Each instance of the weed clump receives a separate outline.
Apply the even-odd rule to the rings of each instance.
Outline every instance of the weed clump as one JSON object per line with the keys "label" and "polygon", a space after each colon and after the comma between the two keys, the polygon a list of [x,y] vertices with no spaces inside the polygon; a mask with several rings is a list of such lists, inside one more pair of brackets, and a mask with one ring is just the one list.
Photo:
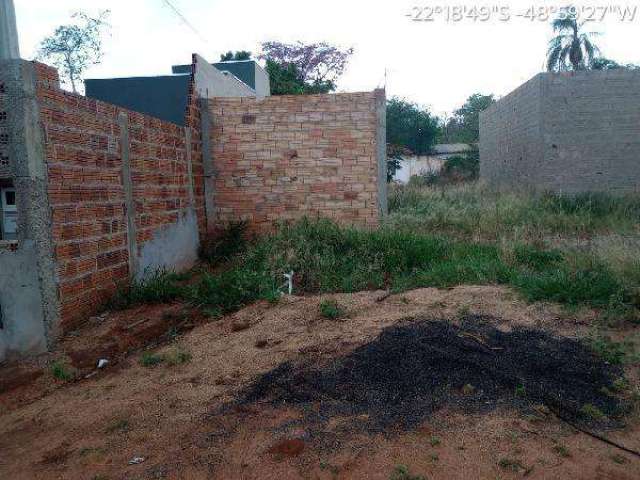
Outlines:
{"label": "weed clump", "polygon": [[66,363],[62,361],[55,361],[51,366],[51,373],[54,378],[58,380],[66,382],[72,380],[74,377],[74,373]]}
{"label": "weed clump", "polygon": [[227,261],[246,250],[248,243],[248,235],[247,237],[248,223],[245,221],[231,221],[223,228],[214,233],[209,240],[203,242],[200,252],[200,257],[205,260],[213,264],[217,264],[221,262]]}
{"label": "weed clump", "polygon": [[405,465],[397,465],[394,470],[390,476],[390,480],[426,480],[425,476],[419,475],[414,475],[410,473],[409,468]]}
{"label": "weed clump", "polygon": [[175,346],[170,349],[168,353],[162,354],[158,354],[148,351],[143,353],[140,358],[140,365],[144,367],[150,368],[164,363],[169,366],[178,366],[190,362],[192,358],[191,353],[179,346]]}
{"label": "weed clump", "polygon": [[334,320],[339,318],[344,315],[344,311],[342,307],[338,303],[335,299],[326,299],[321,302],[319,306],[320,314],[325,318]]}
{"label": "weed clump", "polygon": [[128,285],[120,288],[113,299],[109,303],[108,307],[114,309],[125,309],[138,304],[168,303],[184,296],[187,288],[179,284],[187,279],[186,274],[179,274],[160,269],[140,280],[135,281]]}

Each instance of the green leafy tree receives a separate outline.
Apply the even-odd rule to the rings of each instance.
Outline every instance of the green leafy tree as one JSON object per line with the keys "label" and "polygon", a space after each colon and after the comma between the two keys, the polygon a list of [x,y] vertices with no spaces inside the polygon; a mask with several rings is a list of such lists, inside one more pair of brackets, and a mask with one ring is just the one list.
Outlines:
{"label": "green leafy tree", "polygon": [[599,34],[596,32],[582,32],[585,22],[578,23],[577,17],[570,15],[561,18],[557,18],[552,21],[552,26],[555,36],[549,43],[547,54],[547,70],[556,72],[573,70],[574,71],[589,69],[592,63],[600,54],[599,48],[594,43],[592,38]]}
{"label": "green leafy tree", "polygon": [[105,10],[94,18],[81,11],[71,15],[75,23],[60,26],[56,28],[52,35],[46,38],[40,43],[37,56],[39,60],[47,62],[58,68],[63,82],[70,84],[73,92],[77,93],[81,78],[86,69],[101,62],[103,57],[102,38],[102,33],[109,28],[108,19],[111,11]]}
{"label": "green leafy tree", "polygon": [[458,109],[454,111],[453,116],[446,121],[443,128],[441,141],[444,143],[459,143],[476,144],[479,140],[479,113],[489,107],[495,100],[494,94],[484,95],[480,93],[475,93],[467,98],[466,102]]}
{"label": "green leafy tree", "polygon": [[426,108],[422,108],[416,104],[394,97],[387,102],[386,115],[386,124],[388,164],[387,173],[388,180],[392,179],[403,157],[411,154],[420,155],[428,153],[434,144],[439,134],[439,120]]}
{"label": "green leafy tree", "polygon": [[614,60],[603,57],[594,59],[591,65],[591,69],[596,70],[613,70],[622,69],[635,70],[640,69],[640,66],[633,64],[620,64]]}
{"label": "green leafy tree", "polygon": [[334,90],[335,86],[332,82],[324,81],[318,81],[311,83],[303,80],[296,65],[292,64],[281,64],[271,59],[267,59],[266,64],[266,70],[269,76],[272,95],[293,95],[316,94],[328,93]]}
{"label": "green leafy tree", "polygon": [[250,51],[246,51],[242,50],[243,51],[238,51],[234,52],[230,51],[220,56],[220,61],[222,62],[229,61],[233,61],[250,60],[252,55]]}
{"label": "green leafy tree", "polygon": [[305,44],[301,42],[290,44],[275,42],[263,42],[261,58],[266,61],[266,69],[270,77],[271,93],[275,95],[297,94],[327,93],[336,90],[337,79],[342,75],[350,57],[353,53],[353,49],[343,50],[325,43]]}

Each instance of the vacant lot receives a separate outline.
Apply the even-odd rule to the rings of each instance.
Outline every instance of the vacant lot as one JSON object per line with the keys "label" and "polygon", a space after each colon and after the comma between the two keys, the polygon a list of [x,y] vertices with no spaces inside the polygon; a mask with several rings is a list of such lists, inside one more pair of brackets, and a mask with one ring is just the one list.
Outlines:
{"label": "vacant lot", "polygon": [[[640,450],[639,400],[638,251],[640,200],[597,196],[569,199],[546,195],[495,193],[474,185],[442,189],[399,188],[391,192],[392,214],[377,232],[344,229],[324,221],[306,221],[283,227],[274,235],[245,243],[240,225],[233,226],[203,251],[204,264],[186,275],[162,274],[122,292],[106,312],[63,341],[58,351],[22,365],[0,368],[0,478],[41,479],[370,478],[402,480],[424,478],[639,478],[640,458],[583,432],[592,432],[633,450]],[[285,273],[293,272],[294,296],[283,296]],[[110,360],[105,369],[95,369],[99,359]]]}

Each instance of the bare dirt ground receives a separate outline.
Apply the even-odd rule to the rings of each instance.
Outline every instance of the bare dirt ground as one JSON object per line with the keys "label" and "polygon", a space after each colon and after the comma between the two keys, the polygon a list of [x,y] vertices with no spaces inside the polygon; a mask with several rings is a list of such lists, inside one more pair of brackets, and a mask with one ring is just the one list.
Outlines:
{"label": "bare dirt ground", "polygon": [[[343,429],[349,418],[329,418],[321,441],[313,437],[320,433],[305,426],[304,412],[294,406],[260,403],[219,410],[261,375],[287,361],[330,356],[342,356],[377,338],[383,329],[408,319],[428,316],[453,321],[468,312],[495,316],[496,328],[507,331],[520,324],[571,337],[587,336],[594,315],[587,311],[571,316],[552,305],[523,303],[506,287],[460,287],[449,290],[423,289],[380,299],[384,291],[333,296],[347,312],[339,321],[322,318],[318,305],[324,297],[285,297],[277,306],[261,302],[212,323],[179,304],[141,307],[92,319],[84,330],[62,342],[58,353],[43,356],[22,367],[8,365],[0,369],[0,474],[1,479],[85,479],[92,480],[139,479],[389,479],[398,465],[405,465],[412,474],[431,479],[488,479],[531,478],[640,479],[640,459],[578,432],[543,409],[535,416],[507,407],[469,415],[448,407],[439,410],[415,429],[371,434]],[[159,337],[160,344],[153,351],[162,355],[178,348],[191,354],[191,362],[171,366],[164,362],[151,368],[140,365],[141,346]],[[626,421],[627,427],[600,433],[632,449],[640,450],[640,422],[633,413]],[[49,364],[62,358],[75,367],[79,379],[68,382],[53,379]],[[638,387],[638,370],[636,365],[627,367],[627,377]],[[94,366],[99,357],[112,361],[107,368],[97,371]],[[619,339],[638,333],[630,327],[617,333]]]}

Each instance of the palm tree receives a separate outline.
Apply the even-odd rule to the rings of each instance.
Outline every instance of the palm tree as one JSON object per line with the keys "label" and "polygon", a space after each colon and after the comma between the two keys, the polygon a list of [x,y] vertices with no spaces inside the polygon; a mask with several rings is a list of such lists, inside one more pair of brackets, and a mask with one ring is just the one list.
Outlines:
{"label": "palm tree", "polygon": [[598,35],[598,32],[581,32],[584,22],[579,24],[577,20],[574,16],[567,16],[567,18],[557,18],[552,23],[553,30],[557,35],[550,41],[547,56],[547,69],[550,71],[556,71],[580,70],[589,69],[594,59],[600,55],[600,49],[592,42],[591,37]]}

